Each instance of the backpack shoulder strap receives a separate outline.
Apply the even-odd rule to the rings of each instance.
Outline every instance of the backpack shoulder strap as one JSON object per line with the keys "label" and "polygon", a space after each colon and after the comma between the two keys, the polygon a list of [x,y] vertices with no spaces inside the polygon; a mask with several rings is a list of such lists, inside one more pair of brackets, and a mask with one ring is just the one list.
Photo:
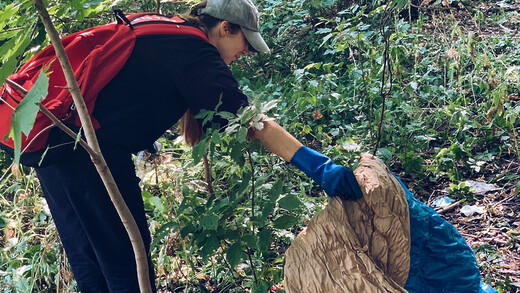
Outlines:
{"label": "backpack shoulder strap", "polygon": [[123,24],[125,23],[130,26],[131,30],[132,29],[131,22],[125,15],[123,11],[119,9],[115,9],[114,12],[114,16],[116,20],[117,24]]}
{"label": "backpack shoulder strap", "polygon": [[201,30],[199,28],[187,23],[185,20],[179,17],[169,17],[155,13],[138,13],[136,14],[128,15],[127,18],[129,25],[137,36],[148,35],[184,35],[195,36],[203,39],[207,42],[209,42],[207,35]]}

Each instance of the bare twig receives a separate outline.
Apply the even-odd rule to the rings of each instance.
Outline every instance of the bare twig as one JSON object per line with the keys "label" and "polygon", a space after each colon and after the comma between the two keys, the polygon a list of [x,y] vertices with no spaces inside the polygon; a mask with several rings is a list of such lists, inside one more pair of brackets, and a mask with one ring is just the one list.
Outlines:
{"label": "bare twig", "polygon": [[[382,106],[375,147],[374,148],[373,155],[376,155],[380,143],[382,130],[382,126],[384,122],[385,107],[386,103],[386,98],[390,95],[393,81],[389,52],[389,43],[390,43],[386,34],[385,27],[388,20],[392,14],[393,8],[385,9],[386,15],[381,22],[380,29],[380,33],[382,37],[385,44],[385,48],[383,54],[383,64],[380,94],[382,98]],[[385,92],[386,81],[387,79],[390,86]],[[386,75],[388,71],[388,79]]]}
{"label": "bare twig", "polygon": [[[251,194],[251,211],[252,219],[254,219],[255,215],[254,211],[255,209],[255,182],[254,167],[251,154],[249,147],[246,151],[248,156],[249,164],[251,168],[251,187],[252,185]],[[252,251],[246,244],[246,246],[247,254],[249,259],[254,278],[256,286],[257,284],[258,286],[258,279],[257,279],[255,267],[251,257]],[[251,221],[252,225],[252,232],[254,236],[255,234],[255,226],[254,221],[255,220]]]}
{"label": "bare twig", "polygon": [[0,183],[2,182],[9,172],[14,165],[15,165],[14,162],[6,169],[6,170],[2,176],[0,178]]}
{"label": "bare twig", "polygon": [[[256,217],[255,216],[254,210],[255,208],[255,184],[254,167],[253,165],[251,153],[249,149],[246,150],[248,157],[249,163],[251,167],[251,172],[252,172],[251,176],[252,183],[251,188],[252,214],[252,218]],[[254,223],[253,225],[253,234],[254,232]]]}
{"label": "bare twig", "polygon": [[211,172],[211,165],[208,160],[207,155],[204,155],[203,158],[204,167],[205,171],[205,178],[207,185],[208,191],[211,197],[212,196],[214,195],[214,192],[212,184],[213,180]]}
{"label": "bare twig", "polygon": [[456,201],[458,202],[455,202],[449,205],[438,210],[437,211],[438,214],[441,214],[446,212],[458,206],[463,202],[459,201]]}
{"label": "bare twig", "polygon": [[251,271],[252,271],[256,286],[257,284],[258,286],[258,280],[256,274],[256,270],[251,256],[252,252],[250,248],[246,245],[245,244],[246,250],[246,251],[251,267]]}
{"label": "bare twig", "polygon": [[93,151],[91,158],[100,176],[130,238],[136,261],[140,291],[145,293],[152,292],[148,268],[148,260],[143,240],[134,218],[128,207],[123,199],[112,175],[102,155],[89,114],[78,84],[62,43],[49,15],[41,0],[32,0],[38,12],[48,34],[66,78],[69,89],[72,96],[89,145]]}
{"label": "bare twig", "polygon": [[520,149],[518,141],[519,141],[517,133],[514,125],[511,126],[513,126],[512,128],[513,134],[513,138],[515,145],[516,152],[517,154],[518,162],[520,165]]}
{"label": "bare twig", "polygon": [[24,27],[12,27],[14,28],[3,29],[0,33],[1,34],[17,30],[23,30],[26,28]]}

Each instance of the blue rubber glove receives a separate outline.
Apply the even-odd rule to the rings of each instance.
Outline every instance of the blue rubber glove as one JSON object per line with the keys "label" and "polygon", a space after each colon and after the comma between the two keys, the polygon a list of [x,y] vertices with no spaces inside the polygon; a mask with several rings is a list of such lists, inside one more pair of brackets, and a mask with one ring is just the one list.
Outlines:
{"label": "blue rubber glove", "polygon": [[352,171],[342,166],[334,164],[331,159],[320,153],[306,147],[302,146],[294,155],[291,160],[290,163],[302,171],[322,187],[329,196],[338,196],[347,200],[355,200],[364,196]]}

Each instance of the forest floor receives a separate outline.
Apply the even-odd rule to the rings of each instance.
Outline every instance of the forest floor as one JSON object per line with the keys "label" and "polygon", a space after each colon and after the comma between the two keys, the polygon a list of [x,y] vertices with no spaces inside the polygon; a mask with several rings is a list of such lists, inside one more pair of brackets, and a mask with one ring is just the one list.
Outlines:
{"label": "forest floor", "polygon": [[[509,180],[498,180],[506,174],[517,174],[513,177],[517,179],[520,172],[520,158],[512,152],[497,159],[493,165],[486,166],[486,175],[480,178],[468,178],[468,184],[480,184],[474,182],[495,182],[491,185],[481,185],[482,189],[475,192],[474,200],[460,200],[451,196],[454,201],[443,205],[438,201],[449,197],[447,182],[416,193],[417,197],[436,209],[439,213],[459,230],[471,247],[475,250],[481,269],[483,281],[497,287],[503,288],[503,292],[520,292],[520,196],[515,189],[516,184],[515,179]],[[464,34],[474,34],[483,39],[491,37],[500,37],[506,33],[513,40],[518,41],[520,37],[520,1],[500,1],[481,3],[476,8],[483,13],[483,17],[487,20],[484,25],[475,21],[475,15],[470,7],[452,1],[452,8],[433,7],[422,10],[429,15],[429,21],[424,23],[424,28],[441,39],[449,40],[449,31],[442,31],[456,22]],[[518,93],[514,98],[518,99]]]}

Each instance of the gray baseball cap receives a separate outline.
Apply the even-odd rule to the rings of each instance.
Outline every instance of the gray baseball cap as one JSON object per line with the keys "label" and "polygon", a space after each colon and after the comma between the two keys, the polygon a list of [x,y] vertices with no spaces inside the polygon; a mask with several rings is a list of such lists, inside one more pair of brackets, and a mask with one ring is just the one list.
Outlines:
{"label": "gray baseball cap", "polygon": [[199,10],[199,14],[206,14],[211,16],[240,26],[249,43],[256,51],[266,53],[271,51],[259,33],[260,29],[258,11],[254,4],[249,0],[207,0],[206,7]]}

